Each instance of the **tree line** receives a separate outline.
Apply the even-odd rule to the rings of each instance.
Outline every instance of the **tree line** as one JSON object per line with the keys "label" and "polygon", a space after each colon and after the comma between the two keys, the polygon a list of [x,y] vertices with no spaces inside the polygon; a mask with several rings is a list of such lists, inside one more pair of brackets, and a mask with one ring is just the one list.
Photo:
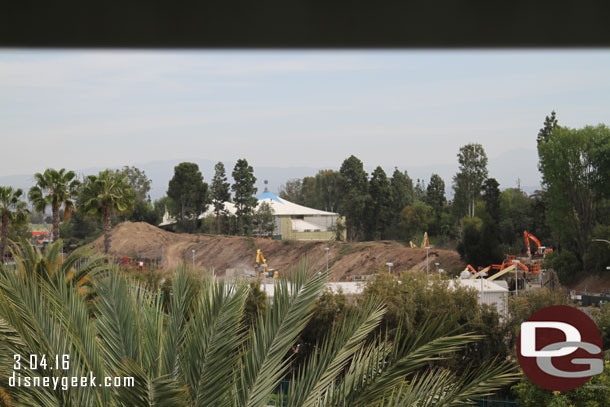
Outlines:
{"label": "tree line", "polygon": [[336,211],[346,217],[347,236],[350,241],[388,239],[420,242],[426,230],[435,244],[456,243],[456,247],[465,261],[476,266],[486,266],[499,263],[506,253],[523,253],[525,249],[523,230],[535,235],[545,246],[557,248],[547,259],[548,265],[558,271],[564,282],[576,277],[578,271],[601,273],[610,263],[610,249],[597,239],[610,240],[610,130],[603,124],[576,129],[559,126],[555,112],[551,112],[537,136],[538,167],[542,175],[542,188],[530,196],[518,187],[501,189],[497,180],[488,176],[488,158],[482,145],[473,143],[462,146],[457,153],[459,169],[452,179],[453,199],[448,201],[445,195],[445,181],[437,174],[432,174],[428,181],[417,179],[415,183],[406,172],[396,168],[389,178],[381,166],[377,166],[370,175],[365,171],[362,161],[353,155],[344,160],[339,171],[323,170],[313,176],[287,181],[280,189],[279,196],[296,203],[322,210]]}
{"label": "tree line", "polygon": [[[107,169],[96,175],[78,178],[75,172],[64,169],[57,170],[50,168],[42,173],[36,173],[34,177],[36,183],[26,195],[23,190],[0,186],[0,258],[4,257],[9,240],[29,239],[31,235],[28,227],[29,223],[40,223],[47,222],[52,224],[52,239],[57,240],[61,237],[70,251],[103,235],[105,251],[109,253],[111,245],[111,228],[122,221],[146,222],[155,225],[161,223],[166,210],[177,222],[169,227],[178,232],[209,232],[245,235],[270,235],[273,230],[272,210],[268,204],[257,206],[255,179],[252,168],[245,159],[239,159],[232,173],[234,185],[228,183],[224,165],[220,162],[215,165],[215,173],[210,185],[203,181],[203,177],[196,163],[182,162],[174,168],[174,175],[168,186],[167,195],[153,203],[149,195],[151,181],[141,169],[126,166],[118,170]],[[213,208],[214,215],[200,220],[198,216],[209,208]],[[235,204],[236,212],[233,216],[225,208],[226,201]],[[26,198],[31,203],[31,209],[26,202]]]}
{"label": "tree line", "polygon": [[[538,167],[542,175],[542,189],[529,196],[518,187],[500,188],[498,181],[488,176],[488,158],[482,145],[473,143],[462,146],[457,153],[458,171],[451,180],[454,196],[450,201],[445,197],[445,180],[433,173],[429,180],[411,179],[407,172],[396,168],[389,178],[381,166],[377,166],[370,175],[365,171],[363,162],[353,155],[343,161],[338,171],[325,169],[312,176],[287,181],[279,190],[279,197],[308,207],[338,213],[346,219],[347,239],[351,241],[388,239],[418,242],[427,231],[433,244],[454,244],[465,261],[478,267],[500,262],[505,253],[521,253],[525,249],[523,230],[533,233],[545,245],[557,249],[547,260],[565,282],[576,275],[573,271],[602,272],[610,262],[608,247],[594,239],[610,240],[610,130],[603,124],[576,129],[560,126],[554,111],[545,121],[536,138],[539,158]],[[196,164],[184,162],[176,166],[165,197],[152,203],[149,195],[150,181],[144,172],[134,167],[104,171],[78,181],[73,171],[49,169],[35,176],[36,184],[27,194],[34,208],[28,213],[33,222],[43,220],[44,209],[50,209],[54,237],[63,236],[68,247],[73,248],[98,236],[120,221],[142,221],[158,225],[166,211],[177,220],[170,228],[175,231],[246,235],[270,235],[273,230],[273,216],[269,206],[257,206],[254,170],[245,159],[239,159],[232,171],[233,184],[229,183],[224,165],[219,161],[209,185]],[[27,208],[24,191],[0,186],[0,253],[4,252],[8,238],[27,234]],[[235,216],[227,212],[225,202],[235,205]],[[199,215],[207,211],[212,215],[200,219]]]}

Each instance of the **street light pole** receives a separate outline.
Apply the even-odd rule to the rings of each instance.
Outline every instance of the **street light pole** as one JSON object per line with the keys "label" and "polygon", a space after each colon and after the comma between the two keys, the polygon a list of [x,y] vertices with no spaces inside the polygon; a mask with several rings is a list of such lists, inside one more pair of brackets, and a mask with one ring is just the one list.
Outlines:
{"label": "street light pole", "polygon": [[427,246],[425,247],[426,251],[426,268],[427,276],[429,273],[429,252],[430,246]]}
{"label": "street light pole", "polygon": [[329,268],[329,258],[328,260],[329,253],[329,249],[330,251],[329,247],[327,247],[325,248],[326,256],[326,270],[328,274]]}
{"label": "street light pole", "polygon": [[192,249],[192,266],[194,270],[195,264],[195,249]]}
{"label": "street light pole", "polygon": [[393,265],[393,263],[389,262],[386,263],[386,264],[388,267],[388,273],[391,274],[391,268]]}

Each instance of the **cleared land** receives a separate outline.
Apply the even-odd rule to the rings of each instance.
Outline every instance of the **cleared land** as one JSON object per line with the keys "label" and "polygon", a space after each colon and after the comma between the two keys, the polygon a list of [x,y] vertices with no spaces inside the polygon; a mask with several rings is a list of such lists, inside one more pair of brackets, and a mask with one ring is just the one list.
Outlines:
{"label": "cleared land", "polygon": [[[321,269],[326,267],[325,247],[329,247],[329,265],[332,269],[332,278],[336,280],[344,280],[354,275],[370,274],[382,270],[387,271],[386,261],[393,263],[392,271],[415,270],[426,271],[426,250],[409,248],[397,242],[387,241],[352,243],[308,241],[275,241],[270,239],[209,235],[175,234],[145,223],[123,222],[113,229],[111,254],[118,257],[123,256],[134,258],[162,259],[162,268],[171,269],[182,263],[192,263],[192,250],[195,249],[195,262],[197,266],[215,270],[216,274],[222,276],[228,268],[253,268],[257,249],[261,249],[267,259],[269,267],[285,272],[298,264],[304,257],[312,267]],[[439,267],[449,272],[457,272],[465,266],[455,251],[431,248],[429,252],[430,272],[436,272],[435,263],[440,263]],[[103,236],[88,246],[98,252],[103,252]]]}

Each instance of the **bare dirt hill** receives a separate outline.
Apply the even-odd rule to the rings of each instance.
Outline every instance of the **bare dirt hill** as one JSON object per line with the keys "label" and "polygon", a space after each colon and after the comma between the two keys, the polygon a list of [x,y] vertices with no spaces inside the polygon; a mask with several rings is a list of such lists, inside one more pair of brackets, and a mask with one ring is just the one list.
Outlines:
{"label": "bare dirt hill", "polygon": [[[223,276],[227,268],[254,268],[257,249],[261,249],[267,259],[269,267],[285,272],[297,265],[301,259],[306,258],[309,264],[315,268],[326,268],[325,248],[329,247],[329,264],[332,269],[333,279],[344,280],[354,275],[370,274],[382,270],[387,270],[386,262],[393,263],[392,271],[415,270],[426,271],[426,249],[412,249],[394,241],[383,241],[354,243],[307,241],[277,241],[269,239],[210,235],[175,234],[145,223],[123,222],[113,229],[111,254],[115,256],[126,256],[134,258],[162,259],[162,268],[171,269],[183,262],[189,264],[192,260],[192,250],[195,249],[195,262],[197,266],[215,270],[216,274]],[[440,263],[439,267],[449,272],[454,272],[464,269],[464,264],[455,251],[431,248],[429,252],[429,260],[430,272],[436,272],[436,263]],[[103,236],[88,246],[98,252],[103,252]]]}

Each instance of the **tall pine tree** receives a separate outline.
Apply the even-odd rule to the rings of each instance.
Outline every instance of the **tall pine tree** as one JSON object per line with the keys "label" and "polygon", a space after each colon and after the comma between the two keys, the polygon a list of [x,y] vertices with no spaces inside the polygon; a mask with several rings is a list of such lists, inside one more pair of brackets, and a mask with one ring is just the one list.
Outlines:
{"label": "tall pine tree", "polygon": [[431,206],[434,212],[433,233],[439,234],[441,230],[441,217],[446,202],[445,193],[445,184],[442,178],[437,174],[432,174],[431,178],[426,190],[425,201],[429,206]]}
{"label": "tall pine tree", "polygon": [[169,184],[167,194],[177,205],[178,224],[180,228],[187,232],[192,232],[195,228],[198,216],[205,211],[209,202],[208,189],[208,185],[203,180],[203,176],[196,163],[182,162],[174,168],[174,175]]}
{"label": "tall pine tree", "polygon": [[368,195],[368,180],[367,174],[363,168],[363,163],[356,157],[352,155],[343,162],[340,171],[342,178],[342,198],[340,204],[340,213],[346,217],[347,238],[351,241],[355,241],[361,238],[364,230],[364,222],[365,208]]}
{"label": "tall pine tree", "polygon": [[222,162],[218,162],[215,166],[215,173],[210,186],[211,196],[211,200],[214,207],[214,211],[216,219],[216,232],[221,234],[222,216],[226,216],[225,207],[225,203],[231,201],[230,184],[227,180],[224,164]]}
{"label": "tall pine tree", "polygon": [[379,166],[372,172],[369,184],[369,192],[370,198],[367,204],[367,238],[373,240],[384,239],[386,230],[391,221],[393,204],[392,195],[392,188],[384,170]]}
{"label": "tall pine tree", "polygon": [[238,234],[243,235],[251,235],[253,231],[253,213],[258,201],[255,196],[257,189],[255,186],[256,179],[253,173],[253,167],[249,165],[246,159],[239,159],[236,164],[232,173],[234,183],[231,187],[234,194],[234,202],[236,207],[237,227]]}
{"label": "tall pine tree", "polygon": [[550,117],[546,116],[544,123],[544,127],[539,131],[537,139],[537,143],[539,144],[542,142],[548,142],[550,136],[555,128],[557,127],[558,123],[555,111],[552,111]]}

